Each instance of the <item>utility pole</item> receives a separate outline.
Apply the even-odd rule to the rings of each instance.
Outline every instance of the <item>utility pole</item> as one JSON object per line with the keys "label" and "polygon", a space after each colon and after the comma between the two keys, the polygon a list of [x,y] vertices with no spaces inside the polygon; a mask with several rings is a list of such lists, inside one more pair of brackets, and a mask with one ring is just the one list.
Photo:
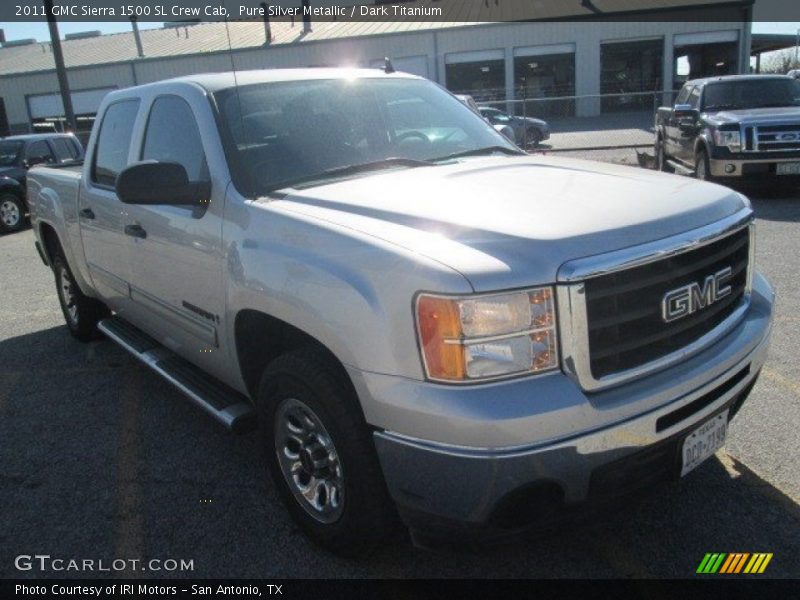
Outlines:
{"label": "utility pole", "polygon": [[71,97],[60,40],[57,22],[53,13],[53,0],[43,0],[47,18],[60,92],[65,113],[65,117],[68,129],[73,132],[77,132],[77,125],[72,103]]}

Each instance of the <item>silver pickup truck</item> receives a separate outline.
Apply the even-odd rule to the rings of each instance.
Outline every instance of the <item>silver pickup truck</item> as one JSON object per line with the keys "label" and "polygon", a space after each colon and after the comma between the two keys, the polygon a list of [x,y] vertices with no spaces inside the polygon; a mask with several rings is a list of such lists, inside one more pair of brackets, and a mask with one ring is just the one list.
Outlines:
{"label": "silver pickup truck", "polygon": [[376,70],[306,69],[198,75],[115,91],[103,101],[82,168],[32,168],[27,188],[38,249],[53,272],[67,327],[81,341],[103,333],[183,391],[191,400],[235,432],[258,426],[269,470],[293,518],[311,538],[339,552],[353,552],[384,541],[399,516],[412,532],[514,532],[584,503],[595,504],[691,471],[724,443],[728,423],[747,397],[765,360],[772,321],[773,290],[754,267],[753,211],[745,196],[719,185],[634,168],[524,154],[448,92],[422,78]]}

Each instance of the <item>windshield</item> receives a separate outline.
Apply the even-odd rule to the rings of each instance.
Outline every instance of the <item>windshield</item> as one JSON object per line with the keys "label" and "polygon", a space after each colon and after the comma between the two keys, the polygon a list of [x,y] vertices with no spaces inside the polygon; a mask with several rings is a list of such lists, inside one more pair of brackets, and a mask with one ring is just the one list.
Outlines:
{"label": "windshield", "polygon": [[22,142],[16,141],[0,141],[0,166],[11,166],[15,164],[19,155],[23,145]]}
{"label": "windshield", "polygon": [[800,81],[787,79],[765,79],[734,80],[709,83],[705,87],[704,110],[708,111],[719,110],[752,109],[756,108],[800,106]]}
{"label": "windshield", "polygon": [[386,168],[411,168],[452,155],[498,146],[513,152],[517,149],[476,114],[450,94],[429,81],[410,79],[355,78],[257,84],[224,90],[215,94],[223,127],[231,140],[234,179],[238,189],[248,195],[258,196],[300,182],[310,182],[317,174],[322,182],[330,172],[352,177],[359,172],[358,165],[371,165],[364,172],[376,171],[375,167],[385,160]]}

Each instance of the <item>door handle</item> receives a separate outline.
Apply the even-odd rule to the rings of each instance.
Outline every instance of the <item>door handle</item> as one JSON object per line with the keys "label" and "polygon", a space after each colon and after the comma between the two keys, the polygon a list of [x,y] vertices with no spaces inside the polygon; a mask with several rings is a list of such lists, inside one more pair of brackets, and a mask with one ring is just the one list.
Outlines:
{"label": "door handle", "polygon": [[145,239],[147,236],[146,230],[144,230],[141,226],[137,224],[131,225],[125,225],[124,230],[125,234],[134,237]]}
{"label": "door handle", "polygon": [[81,210],[80,209],[79,213],[81,217],[88,219],[95,219],[95,213],[93,212],[91,208],[85,208]]}

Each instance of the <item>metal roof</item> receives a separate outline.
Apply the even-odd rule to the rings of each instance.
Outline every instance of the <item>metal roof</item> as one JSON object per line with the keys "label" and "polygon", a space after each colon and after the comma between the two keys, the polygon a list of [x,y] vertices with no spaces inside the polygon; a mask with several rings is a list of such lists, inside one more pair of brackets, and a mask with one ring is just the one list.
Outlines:
{"label": "metal roof", "polygon": [[[655,11],[718,7],[742,7],[751,5],[753,0],[614,0],[569,1],[561,0],[537,0],[533,2],[486,2],[482,0],[420,0],[405,6],[423,5],[441,7],[452,21],[413,20],[409,17],[390,22],[314,21],[310,32],[304,33],[302,22],[271,21],[272,43],[267,46],[263,22],[223,22],[204,23],[140,30],[144,58],[138,56],[133,32],[111,34],[87,38],[62,40],[62,47],[67,68],[190,55],[219,53],[227,50],[290,45],[340,39],[475,26],[509,21],[608,18],[621,14],[642,14]],[[33,45],[0,47],[0,74],[5,75],[54,70],[54,61],[50,42],[41,42]]]}

